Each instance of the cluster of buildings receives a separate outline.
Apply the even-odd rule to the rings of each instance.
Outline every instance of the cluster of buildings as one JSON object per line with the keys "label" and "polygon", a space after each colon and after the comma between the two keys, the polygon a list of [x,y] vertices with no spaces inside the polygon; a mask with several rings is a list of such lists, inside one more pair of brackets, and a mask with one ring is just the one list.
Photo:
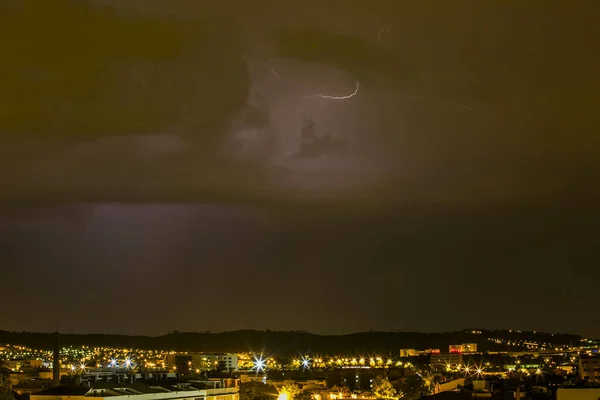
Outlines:
{"label": "cluster of buildings", "polygon": [[[423,381],[432,400],[460,400],[464,397],[498,397],[501,384],[514,381],[521,382],[514,390],[504,387],[502,393],[513,390],[512,398],[521,399],[522,382],[529,382],[528,397],[547,396],[551,388],[555,400],[600,400],[600,354],[595,343],[587,343],[578,347],[542,349],[539,345],[516,351],[480,351],[476,342],[454,344],[442,349],[401,349],[397,356],[341,356],[326,357],[310,355],[284,360],[257,354],[174,352],[170,351],[99,348],[60,348],[57,339],[53,351],[40,351],[17,346],[0,346],[0,358],[7,358],[7,366],[12,371],[11,382],[16,393],[30,396],[30,400],[85,400],[90,397],[132,400],[239,400],[239,385],[255,383],[268,384],[280,389],[292,383],[311,393],[314,400],[375,399],[375,382],[382,377],[394,382],[401,382],[413,378]],[[539,391],[531,395],[531,386]]]}
{"label": "cluster of buildings", "polygon": [[77,379],[67,384],[58,385],[30,394],[30,400],[60,400],[66,397],[70,400],[85,400],[92,398],[101,400],[107,398],[114,400],[219,400],[239,400],[239,389],[235,380],[199,380],[181,381],[173,377],[161,376],[139,376],[135,374],[129,375],[113,374],[115,375],[92,375],[85,379]]}
{"label": "cluster of buildings", "polygon": [[[108,360],[100,351],[88,352],[83,349],[74,353],[77,358],[82,357],[77,364],[72,351],[65,351],[59,347],[57,334],[51,362],[38,358],[26,358],[8,359],[7,366],[13,373],[9,376],[13,389],[18,395],[31,400],[86,400],[90,398],[98,399],[125,400],[239,400],[239,379],[220,376],[216,377],[202,376],[188,377],[184,379],[176,372],[178,357],[174,354],[159,352],[163,357],[148,359],[156,356],[154,351],[140,352],[113,352]],[[232,370],[237,368],[237,356],[232,355],[209,354],[201,356],[188,356],[189,360],[208,367],[214,365]],[[28,355],[32,354],[41,355],[28,349],[17,349]],[[140,356],[142,362],[138,364],[132,354]],[[10,351],[6,346],[1,349],[5,352]],[[94,355],[99,358],[92,361]],[[65,360],[71,364],[65,365]]]}
{"label": "cluster of buildings", "polygon": [[172,353],[167,355],[165,365],[167,370],[178,371],[185,374],[192,373],[199,373],[202,371],[212,370],[225,371],[238,371],[238,355],[231,353],[186,353],[178,354]]}
{"label": "cluster of buildings", "polygon": [[[421,350],[413,349],[400,349],[400,358],[415,357],[423,355],[430,355],[434,356],[442,353],[441,349],[430,348],[430,349]],[[464,344],[449,345],[448,354],[466,353],[477,353],[477,343],[462,343]]]}

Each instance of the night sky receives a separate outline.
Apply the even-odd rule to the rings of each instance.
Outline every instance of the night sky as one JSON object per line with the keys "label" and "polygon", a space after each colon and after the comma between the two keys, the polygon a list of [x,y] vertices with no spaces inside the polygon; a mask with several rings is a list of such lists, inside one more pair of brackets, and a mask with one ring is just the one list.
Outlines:
{"label": "night sky", "polygon": [[7,0],[0,8],[1,63],[0,116],[0,287],[0,329],[53,331],[59,321],[61,331],[159,335],[171,331],[267,329],[338,333],[371,330],[445,331],[469,327],[529,329],[599,336],[598,299],[600,232],[600,51],[600,4],[596,1],[385,1],[373,0],[204,2],[187,0],[104,0],[44,2]]}

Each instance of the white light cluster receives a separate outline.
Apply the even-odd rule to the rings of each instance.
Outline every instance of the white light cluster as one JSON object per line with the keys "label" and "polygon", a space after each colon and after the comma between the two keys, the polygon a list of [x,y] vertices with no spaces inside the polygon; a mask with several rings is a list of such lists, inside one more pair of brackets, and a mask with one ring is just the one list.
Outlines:
{"label": "white light cluster", "polygon": [[308,369],[310,366],[311,365],[310,360],[309,358],[303,358],[302,361],[302,365],[304,369]]}
{"label": "white light cluster", "polygon": [[264,359],[263,359],[261,355],[260,357],[255,357],[254,360],[254,364],[253,369],[255,369],[257,373],[260,372],[264,371],[266,363]]}

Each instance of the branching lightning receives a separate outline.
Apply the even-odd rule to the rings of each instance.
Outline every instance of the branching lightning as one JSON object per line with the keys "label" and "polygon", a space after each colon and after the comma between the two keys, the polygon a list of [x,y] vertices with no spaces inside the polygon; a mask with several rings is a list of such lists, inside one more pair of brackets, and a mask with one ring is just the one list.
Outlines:
{"label": "branching lightning", "polygon": [[356,83],[356,87],[353,93],[350,94],[345,96],[335,96],[319,94],[309,96],[305,96],[305,98],[318,98],[334,100],[342,100],[349,99],[353,97],[358,94],[360,86],[360,82],[358,80]]}

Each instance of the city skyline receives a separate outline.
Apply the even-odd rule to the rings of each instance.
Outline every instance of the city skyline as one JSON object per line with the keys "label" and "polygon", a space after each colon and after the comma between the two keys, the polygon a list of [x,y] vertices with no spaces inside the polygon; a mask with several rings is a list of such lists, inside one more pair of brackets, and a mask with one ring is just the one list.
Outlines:
{"label": "city skyline", "polygon": [[415,330],[377,330],[357,331],[333,333],[325,333],[313,332],[302,329],[292,330],[281,330],[266,328],[244,328],[233,330],[224,330],[220,331],[206,330],[190,331],[170,330],[157,334],[131,333],[114,333],[97,331],[93,332],[61,331],[59,324],[54,329],[43,331],[27,331],[20,329],[11,330],[9,329],[0,329],[0,333],[23,334],[53,334],[83,336],[101,335],[116,336],[133,336],[146,337],[150,338],[182,333],[187,334],[204,334],[215,335],[240,332],[275,333],[297,333],[318,336],[348,336],[359,334],[381,333],[420,334],[424,335],[439,334],[464,333],[474,332],[478,334],[484,333],[496,332],[520,334],[559,335],[566,335],[579,336],[583,339],[587,339],[600,340],[600,338],[585,335],[572,331],[553,332],[540,330],[535,330],[503,328],[492,328],[474,327],[452,330],[423,331]]}

